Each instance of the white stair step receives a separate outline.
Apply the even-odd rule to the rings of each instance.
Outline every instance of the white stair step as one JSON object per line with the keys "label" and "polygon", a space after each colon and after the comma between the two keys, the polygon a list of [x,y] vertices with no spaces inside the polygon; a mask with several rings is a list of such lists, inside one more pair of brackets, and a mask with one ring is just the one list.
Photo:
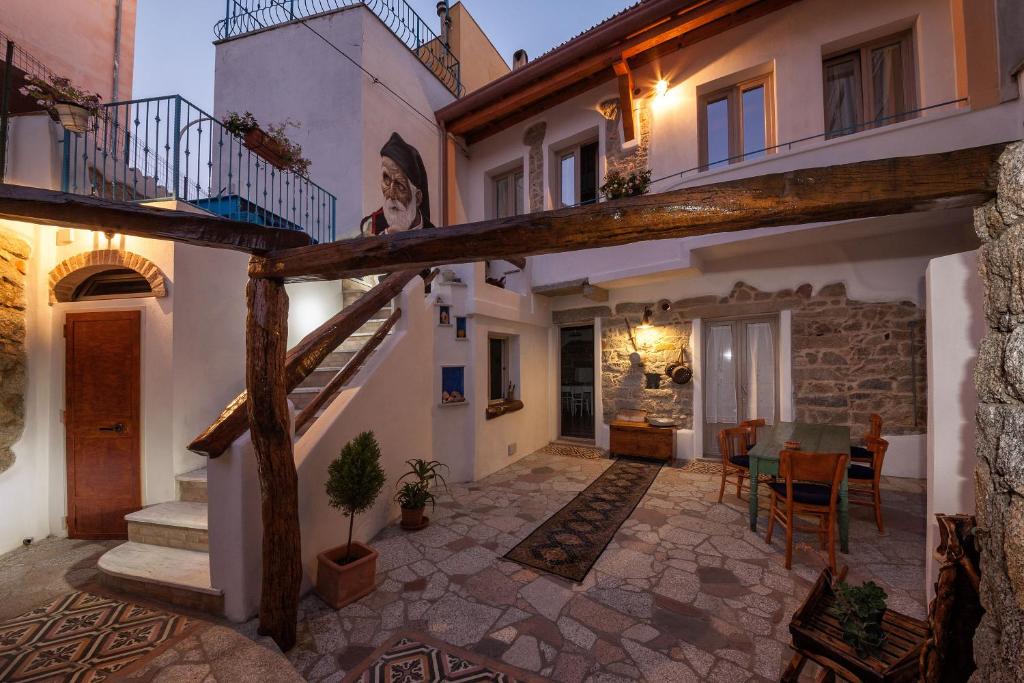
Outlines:
{"label": "white stair step", "polygon": [[221,591],[212,587],[210,579],[209,554],[201,552],[137,543],[129,541],[110,550],[100,557],[98,564],[99,569],[110,576],[219,596]]}
{"label": "white stair step", "polygon": [[201,482],[207,482],[207,468],[204,467],[193,471],[178,475],[175,477],[177,481],[182,482],[196,483]]}
{"label": "white stair step", "polygon": [[208,508],[207,503],[182,501],[172,501],[151,506],[125,516],[125,520],[130,523],[150,524],[204,530],[208,530]]}

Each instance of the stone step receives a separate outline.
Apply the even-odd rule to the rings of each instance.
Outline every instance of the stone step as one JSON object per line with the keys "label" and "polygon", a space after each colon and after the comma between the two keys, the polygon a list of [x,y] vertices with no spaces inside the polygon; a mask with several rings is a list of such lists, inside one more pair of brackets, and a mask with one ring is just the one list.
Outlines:
{"label": "stone step", "polygon": [[150,506],[124,516],[128,527],[129,541],[173,548],[204,552],[208,550],[208,517],[207,504],[202,502],[174,501]]}
{"label": "stone step", "polygon": [[300,387],[292,391],[288,396],[297,411],[301,411],[312,402],[315,397],[319,394],[320,389],[316,388],[304,388]]}
{"label": "stone step", "polygon": [[207,470],[206,467],[175,476],[178,484],[178,499],[181,501],[206,503],[208,499],[207,492]]}
{"label": "stone step", "polygon": [[113,548],[100,557],[97,564],[105,584],[115,589],[218,615],[223,613],[223,596],[221,591],[211,586],[209,557],[207,553],[129,541]]}
{"label": "stone step", "polygon": [[301,382],[298,388],[322,388],[343,368],[340,366],[330,366],[326,363],[318,367],[306,378]]}

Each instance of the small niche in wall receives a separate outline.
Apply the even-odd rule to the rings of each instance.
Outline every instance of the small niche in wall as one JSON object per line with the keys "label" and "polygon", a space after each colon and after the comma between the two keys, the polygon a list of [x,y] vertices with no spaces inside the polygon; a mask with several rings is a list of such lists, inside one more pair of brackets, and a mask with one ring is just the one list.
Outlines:
{"label": "small niche in wall", "polygon": [[456,316],[455,319],[455,334],[456,340],[464,341],[468,341],[467,324],[467,317]]}
{"label": "small niche in wall", "polygon": [[438,326],[451,326],[451,308],[449,305],[438,302]]}
{"label": "small niche in wall", "polygon": [[465,388],[465,366],[442,366],[441,371],[441,405],[454,405],[466,403]]}

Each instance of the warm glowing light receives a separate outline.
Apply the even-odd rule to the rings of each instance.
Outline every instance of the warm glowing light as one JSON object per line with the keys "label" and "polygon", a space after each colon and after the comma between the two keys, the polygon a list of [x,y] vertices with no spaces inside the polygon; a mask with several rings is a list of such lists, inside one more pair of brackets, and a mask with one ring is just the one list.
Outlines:
{"label": "warm glowing light", "polygon": [[665,96],[667,94],[669,87],[668,81],[664,79],[660,79],[656,84],[654,90],[656,96],[660,98]]}
{"label": "warm glowing light", "polygon": [[657,343],[660,337],[659,331],[652,325],[638,327],[637,336],[638,345],[642,348],[649,347]]}

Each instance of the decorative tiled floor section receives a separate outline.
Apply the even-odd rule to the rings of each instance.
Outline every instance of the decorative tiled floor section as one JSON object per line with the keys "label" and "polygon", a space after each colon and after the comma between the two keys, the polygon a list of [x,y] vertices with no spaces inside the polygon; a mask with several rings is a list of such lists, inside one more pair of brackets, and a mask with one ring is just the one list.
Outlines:
{"label": "decorative tiled floor section", "polygon": [[[478,654],[563,683],[612,683],[644,679],[655,682],[776,680],[790,655],[788,621],[821,569],[817,559],[796,551],[793,571],[784,570],[782,534],[769,546],[748,530],[746,504],[727,494],[724,504],[717,504],[718,476],[664,467],[642,501],[618,532],[583,583],[578,584],[537,572],[501,557],[600,475],[611,462],[532,454],[473,485],[451,485],[451,495],[442,498],[427,529],[412,534],[390,527],[371,542],[380,553],[377,591],[340,611],[333,611],[311,593],[300,605],[299,645],[288,654],[295,668],[310,681],[337,681],[397,632],[418,631]],[[851,555],[840,555],[855,580],[873,579],[888,591],[890,608],[924,618],[925,499],[921,480],[893,480],[883,482],[887,535],[878,535],[868,507],[851,510]],[[812,537],[798,535],[797,541],[813,541]]]}
{"label": "decorative tiled floor section", "polygon": [[395,636],[368,659],[362,671],[356,670],[347,679],[354,683],[526,683],[526,678],[508,667],[490,662],[481,662],[479,657],[448,644],[414,633]]}
{"label": "decorative tiled floor section", "polygon": [[113,600],[85,592],[76,592],[57,598],[18,617],[0,624],[0,680],[13,682],[32,681],[71,681],[87,683],[103,681],[134,663],[183,632],[190,622],[186,618],[135,604]]}
{"label": "decorative tiled floor section", "polygon": [[580,445],[561,442],[553,442],[536,452],[539,454],[556,456],[573,457],[588,459],[603,459],[608,457],[608,453],[603,449],[594,446]]}

